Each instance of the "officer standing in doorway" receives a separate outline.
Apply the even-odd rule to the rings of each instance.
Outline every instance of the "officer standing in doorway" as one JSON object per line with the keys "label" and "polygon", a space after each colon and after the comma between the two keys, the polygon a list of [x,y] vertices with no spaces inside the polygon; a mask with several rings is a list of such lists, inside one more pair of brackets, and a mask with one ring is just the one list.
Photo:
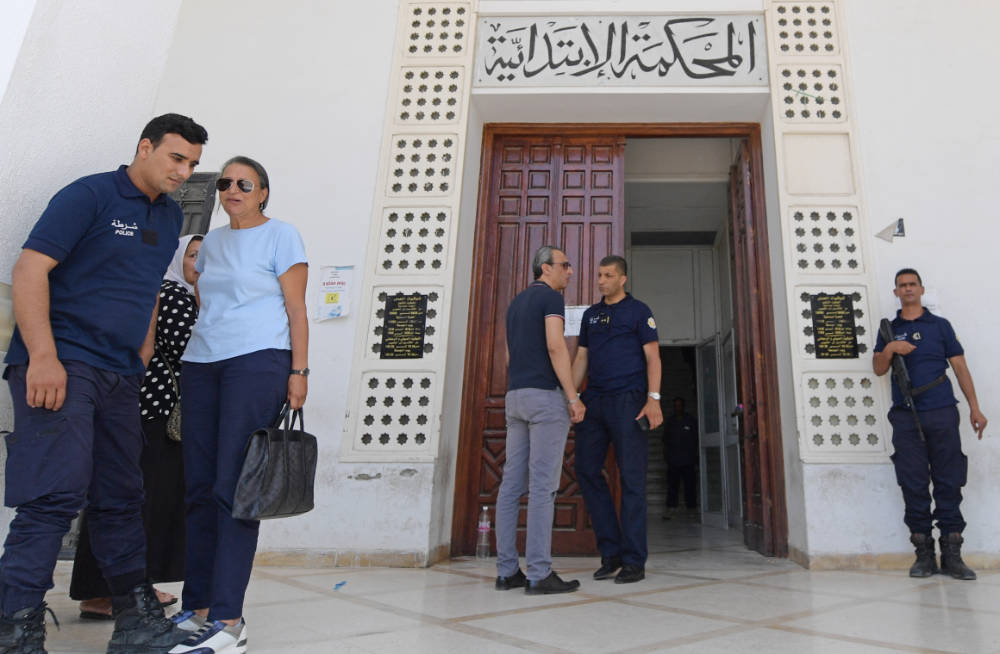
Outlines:
{"label": "officer standing in doorway", "polygon": [[[911,541],[916,551],[916,560],[910,570],[910,577],[926,577],[939,572],[932,533],[932,518],[940,531],[941,569],[956,579],[973,580],[977,576],[961,558],[962,533],[966,524],[960,511],[961,489],[967,478],[967,458],[961,450],[960,419],[951,383],[946,374],[949,362],[969,405],[971,424],[981,440],[987,420],[980,410],[973,383],[961,346],[949,321],[934,315],[921,305],[924,288],[917,270],[906,268],[896,273],[894,293],[902,306],[892,324],[892,341],[887,344],[880,333],[874,350],[873,369],[878,376],[890,371],[893,354],[902,356],[909,373],[919,427],[895,377],[892,384],[893,405],[888,415],[893,431],[893,462],[905,504],[904,522],[911,531]],[[931,482],[933,486],[934,509],[931,513]]]}
{"label": "officer standing in doorway", "polygon": [[[657,428],[663,421],[660,400],[661,363],[655,321],[648,306],[624,291],[628,266],[622,257],[611,255],[599,262],[598,287],[604,298],[584,311],[580,331],[579,346],[573,366],[573,381],[578,389],[586,376],[589,385],[581,397],[588,408],[583,421],[576,428],[575,471],[593,525],[602,561],[593,578],[600,580],[615,576],[615,583],[633,583],[644,579],[644,567],[647,556],[647,518],[646,479],[648,455],[648,441],[645,431]],[[613,444],[622,484],[621,516],[620,523],[602,470],[610,443]]]}
{"label": "officer standing in doorway", "polygon": [[668,484],[665,519],[670,519],[670,515],[678,508],[680,488],[683,483],[685,504],[687,509],[693,512],[697,507],[697,466],[699,459],[698,427],[696,419],[685,411],[685,399],[676,396],[673,401],[673,414],[665,420],[663,436],[664,453],[667,464]]}

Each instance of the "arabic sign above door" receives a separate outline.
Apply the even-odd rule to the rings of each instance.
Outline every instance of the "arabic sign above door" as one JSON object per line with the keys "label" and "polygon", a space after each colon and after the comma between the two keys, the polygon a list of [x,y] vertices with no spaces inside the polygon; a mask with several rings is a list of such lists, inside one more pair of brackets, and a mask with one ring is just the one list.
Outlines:
{"label": "arabic sign above door", "polygon": [[768,86],[765,34],[761,16],[634,16],[486,17],[480,19],[475,64],[475,86],[483,87],[640,85],[689,86],[693,85]]}

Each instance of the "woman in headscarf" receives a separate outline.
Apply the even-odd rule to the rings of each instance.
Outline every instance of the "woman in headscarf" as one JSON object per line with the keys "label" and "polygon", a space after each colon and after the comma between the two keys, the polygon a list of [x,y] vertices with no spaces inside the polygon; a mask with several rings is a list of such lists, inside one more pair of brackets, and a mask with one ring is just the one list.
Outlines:
{"label": "woman in headscarf", "polygon": [[[154,355],[148,363],[140,396],[140,414],[146,442],[141,461],[145,493],[143,514],[146,537],[147,572],[152,583],[180,581],[184,578],[185,519],[183,460],[179,433],[168,433],[168,419],[179,400],[181,359],[198,314],[194,286],[198,274],[195,267],[203,235],[187,235],[180,238],[178,247],[161,284],[156,329]],[[87,517],[83,512],[70,587],[70,598],[80,601],[80,617],[84,619],[112,620],[110,591],[91,551]],[[176,602],[176,597],[157,591],[160,601],[166,605]]]}

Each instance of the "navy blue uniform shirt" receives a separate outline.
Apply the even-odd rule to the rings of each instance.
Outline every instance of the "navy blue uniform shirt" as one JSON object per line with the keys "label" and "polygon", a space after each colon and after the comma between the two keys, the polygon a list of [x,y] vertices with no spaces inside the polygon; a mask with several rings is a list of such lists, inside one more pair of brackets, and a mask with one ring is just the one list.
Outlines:
{"label": "navy blue uniform shirt", "polygon": [[589,307],[583,314],[578,346],[588,348],[588,361],[587,386],[589,391],[604,394],[635,390],[647,390],[646,362],[643,347],[646,343],[659,341],[651,309],[645,304],[626,293],[625,298],[614,304],[606,304],[604,300]]}
{"label": "navy blue uniform shirt", "polygon": [[[933,314],[925,308],[923,314],[914,320],[908,320],[901,317],[901,311],[897,311],[897,316],[891,323],[895,340],[905,340],[917,348],[904,357],[913,388],[917,388],[933,381],[946,373],[949,358],[965,354],[949,321]],[[922,411],[957,405],[950,379],[946,378],[942,383],[915,397],[914,402],[917,410]],[[901,408],[905,407],[902,394],[893,378],[892,384],[893,406]],[[886,345],[880,333],[873,351],[881,352]]]}
{"label": "navy blue uniform shirt", "polygon": [[506,315],[506,337],[510,360],[508,390],[524,388],[555,389],[560,387],[548,351],[545,328],[545,319],[550,316],[557,316],[564,319],[565,306],[563,296],[542,281],[536,281],[517,295],[508,307]]}
{"label": "navy blue uniform shirt", "polygon": [[[124,165],[115,171],[84,177],[68,185],[55,195],[35,225],[23,246],[56,259],[60,263],[49,273],[50,319],[59,359],[79,361],[101,369],[124,374],[135,374],[144,370],[138,352],[146,336],[162,279],[177,247],[183,216],[178,204],[162,193],[153,203],[130,181]],[[19,332],[15,330],[5,361],[9,364],[28,363],[28,353]]]}

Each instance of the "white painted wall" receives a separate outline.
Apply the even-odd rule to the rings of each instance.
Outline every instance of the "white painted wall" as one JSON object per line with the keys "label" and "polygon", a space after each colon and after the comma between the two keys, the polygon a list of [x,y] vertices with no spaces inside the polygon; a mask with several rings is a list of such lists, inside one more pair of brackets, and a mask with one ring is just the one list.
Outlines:
{"label": "white painted wall", "polygon": [[4,95],[19,53],[37,0],[7,0],[0,9],[0,102]]}
{"label": "white painted wall", "polygon": [[[303,235],[310,263],[309,301],[311,310],[321,265],[355,265],[351,316],[310,325],[310,392],[306,408],[306,427],[319,438],[321,454],[316,486],[316,509],[306,517],[265,523],[261,531],[260,550],[284,549],[398,551],[426,550],[433,482],[431,465],[342,464],[338,462],[352,356],[358,333],[358,310],[361,286],[396,25],[396,2],[357,3],[346,0],[300,0],[283,4],[262,0],[185,1],[156,104],[157,110],[183,105],[207,127],[211,136],[202,160],[203,170],[217,169],[229,157],[241,153],[259,160],[268,171],[273,188],[267,214],[295,224]],[[213,219],[213,227],[228,219],[222,211]]]}
{"label": "white painted wall", "polygon": [[[25,237],[52,195],[64,185],[84,175],[110,170],[131,161],[141,128],[153,116],[154,100],[182,0],[111,0],[97,4],[58,0],[39,0],[35,3],[3,3],[4,25],[0,37],[7,49],[9,36],[16,40],[17,24],[31,13],[16,59],[11,60],[6,51],[0,51],[0,64],[12,64],[0,110],[0,198],[0,213],[4,224],[0,234],[0,281],[9,283],[11,270]],[[13,421],[6,383],[0,393],[0,430],[13,428]],[[5,538],[11,513],[0,510],[0,539]]]}
{"label": "white painted wall", "polygon": [[[980,0],[958,0],[948,3],[916,3],[903,0],[842,0],[855,114],[869,224],[875,233],[900,216],[906,219],[907,236],[890,244],[876,238],[874,254],[883,315],[893,314],[897,306],[891,292],[895,270],[908,265],[921,271],[926,286],[936,292],[941,314],[951,320],[965,348],[983,413],[993,420],[983,441],[977,441],[968,423],[968,408],[961,402],[963,448],[970,460],[969,479],[962,508],[968,523],[965,551],[995,553],[1000,527],[994,504],[1000,488],[995,472],[1000,466],[1000,439],[995,437],[1000,421],[1000,380],[992,371],[1000,355],[1000,347],[985,311],[990,311],[995,277],[996,244],[1000,239],[995,193],[1000,131],[995,115],[1000,89],[984,80],[993,80],[993,28],[1000,19],[1000,5]],[[811,553],[903,552],[909,550],[908,531],[902,523],[903,505],[890,463],[878,465],[808,465],[805,472]]]}

